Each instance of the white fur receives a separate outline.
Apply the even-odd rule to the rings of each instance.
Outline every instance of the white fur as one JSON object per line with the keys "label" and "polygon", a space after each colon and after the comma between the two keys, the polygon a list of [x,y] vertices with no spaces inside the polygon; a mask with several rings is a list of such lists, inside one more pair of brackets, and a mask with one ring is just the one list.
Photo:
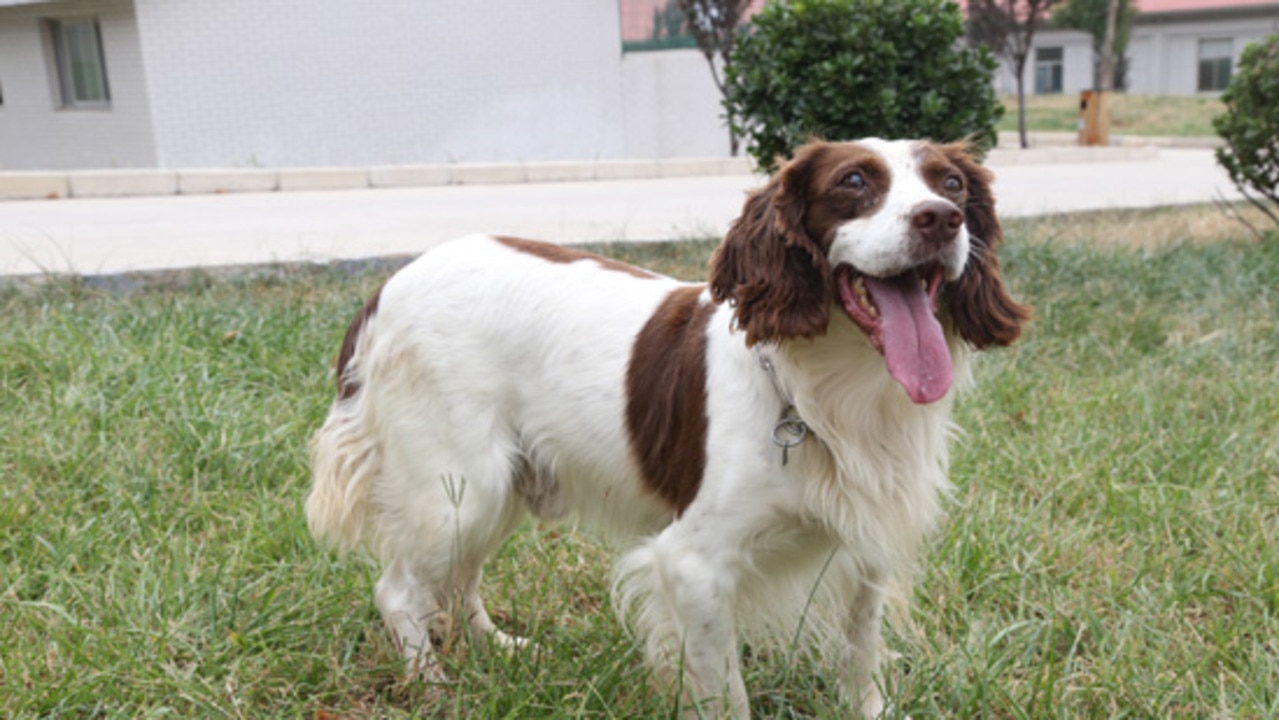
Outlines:
{"label": "white fur", "polygon": [[[834,312],[823,336],[748,349],[728,306],[715,308],[707,330],[707,463],[696,498],[679,517],[644,485],[626,438],[624,377],[635,338],[676,281],[631,277],[588,260],[556,264],[479,235],[436,248],[395,275],[382,290],[378,311],[363,329],[348,374],[362,389],[337,403],[313,441],[314,485],[306,510],[314,533],[346,547],[365,543],[379,555],[386,570],[376,587],[376,603],[406,655],[430,673],[434,657],[428,628],[455,613],[464,613],[473,630],[496,633],[477,593],[482,563],[528,512],[544,517],[573,516],[610,536],[624,550],[616,571],[615,601],[639,633],[658,676],[671,680],[682,667],[685,700],[712,716],[749,716],[737,649],[745,639],[813,653],[837,673],[847,699],[868,717],[883,710],[877,675],[881,661],[880,617],[887,592],[908,586],[916,552],[940,516],[940,496],[946,494],[950,396],[932,405],[915,405],[886,373],[883,358],[841,311]],[[906,240],[900,212],[920,191],[913,181],[899,183],[907,198],[894,198],[875,219],[847,223],[832,251],[892,258]],[[758,361],[759,352],[773,360],[778,381],[816,437],[791,450],[787,465],[770,437],[785,403]],[[967,379],[967,349],[951,339],[957,379]],[[890,145],[883,153],[897,170],[909,155]]]}

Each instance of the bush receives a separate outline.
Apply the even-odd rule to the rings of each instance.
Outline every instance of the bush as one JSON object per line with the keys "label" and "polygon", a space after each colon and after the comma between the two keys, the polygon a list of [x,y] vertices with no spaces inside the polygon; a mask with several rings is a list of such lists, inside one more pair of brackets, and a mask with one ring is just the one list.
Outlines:
{"label": "bush", "polygon": [[1216,152],[1217,161],[1225,168],[1239,190],[1279,225],[1279,215],[1255,196],[1254,192],[1268,199],[1272,207],[1279,207],[1279,34],[1249,45],[1242,54],[1237,72],[1222,96],[1226,111],[1214,119],[1214,128],[1227,144]]}
{"label": "bush", "polygon": [[772,169],[776,158],[789,156],[793,148],[814,137],[836,140],[873,136],[889,138],[920,137],[949,142],[971,135],[979,149],[995,144],[995,125],[1004,112],[991,82],[997,64],[988,50],[960,47],[965,30],[959,6],[950,0],[799,0],[767,4],[737,43],[726,67],[728,91],[725,106],[732,129],[748,141],[748,150],[762,167]]}

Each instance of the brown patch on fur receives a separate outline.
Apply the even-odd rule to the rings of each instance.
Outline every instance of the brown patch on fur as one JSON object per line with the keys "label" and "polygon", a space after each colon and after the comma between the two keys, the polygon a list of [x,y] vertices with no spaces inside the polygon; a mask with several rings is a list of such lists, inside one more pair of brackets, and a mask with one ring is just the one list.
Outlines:
{"label": "brown patch on fur", "polygon": [[969,345],[979,350],[994,346],[1009,346],[1019,337],[1022,325],[1031,317],[1032,309],[1012,299],[1004,283],[996,250],[1002,239],[1002,228],[995,212],[995,202],[990,186],[994,175],[976,162],[962,142],[936,147],[965,176],[966,200],[963,204],[966,225],[970,235],[971,249],[965,270],[959,279],[946,285],[943,290],[949,312],[957,332]]}
{"label": "brown patch on fur", "polygon": [[[724,241],[711,258],[709,283],[714,301],[731,303],[735,310],[736,324],[746,332],[746,345],[824,334],[828,322],[833,295],[832,272],[822,243],[829,237],[814,239],[807,224],[810,188],[816,176],[824,179],[832,173],[833,158],[843,146],[818,144],[802,147],[793,159],[776,172],[768,185],[748,195],[741,215],[734,221]],[[812,218],[812,232],[825,233],[823,220]]]}
{"label": "brown patch on fur", "polygon": [[[919,171],[929,189],[938,195],[955,203],[958,207],[963,208],[968,199],[969,176],[952,159],[944,148],[930,142],[918,142],[915,152],[920,164]],[[959,191],[949,191],[944,187],[945,180],[953,176],[958,176],[963,185]]]}
{"label": "brown patch on fur", "polygon": [[553,263],[566,264],[582,261],[593,261],[606,270],[621,272],[642,279],[652,279],[660,277],[650,272],[623,262],[584,251],[545,242],[504,236],[494,236],[497,241],[515,250],[532,255]]}
{"label": "brown patch on fur", "polygon": [[[804,227],[809,236],[821,245],[823,253],[828,252],[839,227],[852,219],[870,216],[879,210],[892,185],[892,173],[879,155],[870,149],[854,143],[826,146],[824,151],[812,158],[813,166],[805,196],[806,207]],[[864,190],[854,190],[842,182],[854,172],[860,173],[865,183]]]}
{"label": "brown patch on fur", "polygon": [[631,449],[646,485],[673,508],[679,516],[697,495],[706,462],[707,415],[706,410],[706,329],[715,306],[700,302],[701,287],[686,287],[672,291],[649,319],[635,340],[626,377],[626,421]]}
{"label": "brown patch on fur", "polygon": [[359,384],[352,379],[347,377],[346,371],[353,355],[360,335],[367,321],[376,314],[382,290],[385,284],[377,288],[369,299],[355,315],[349,324],[336,360],[336,377],[338,400],[346,400],[353,396],[359,389]]}

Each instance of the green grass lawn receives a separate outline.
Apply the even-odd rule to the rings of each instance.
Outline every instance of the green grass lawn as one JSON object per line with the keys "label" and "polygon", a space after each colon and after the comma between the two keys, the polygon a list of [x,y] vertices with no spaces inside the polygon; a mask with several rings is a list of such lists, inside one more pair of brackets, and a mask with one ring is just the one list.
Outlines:
{"label": "green grass lawn", "polygon": [[[505,546],[486,574],[486,594],[498,623],[537,639],[538,649],[511,657],[457,639],[445,656],[450,685],[404,681],[370,599],[375,570],[364,560],[336,557],[311,542],[300,510],[308,485],[305,445],[333,396],[328,367],[347,320],[382,277],[303,268],[256,280],[200,280],[186,288],[109,294],[66,283],[0,294],[0,629],[0,717],[670,717],[670,709],[647,689],[645,669],[607,602],[609,554],[569,529],[532,524]],[[1279,242],[1261,246],[1238,236],[1206,244],[1186,235],[1132,250],[1105,234],[1137,241],[1154,232],[1181,233],[1165,212],[1010,223],[1004,268],[1018,295],[1037,306],[1036,320],[1019,346],[983,356],[977,390],[961,401],[958,419],[968,432],[954,447],[952,519],[927,552],[911,614],[894,626],[888,692],[912,717],[1276,717],[1279,713],[1279,333]],[[827,680],[812,668],[754,654],[745,670],[756,711],[763,717],[844,717]],[[709,243],[608,249],[690,278],[701,275]],[[1085,219],[1097,231],[1085,241],[1059,241]]]}
{"label": "green grass lawn", "polygon": [[[1178,137],[1215,137],[1216,133],[1212,126],[1212,118],[1225,110],[1219,98],[1198,96],[1160,96],[1116,93],[1111,96],[1111,135],[1173,136]],[[1027,94],[1026,99],[1026,118],[1028,131],[1076,132],[1079,113],[1079,94],[1033,95]],[[1013,95],[1002,97],[1005,113],[998,127],[1000,132],[1017,132],[1017,97]]]}

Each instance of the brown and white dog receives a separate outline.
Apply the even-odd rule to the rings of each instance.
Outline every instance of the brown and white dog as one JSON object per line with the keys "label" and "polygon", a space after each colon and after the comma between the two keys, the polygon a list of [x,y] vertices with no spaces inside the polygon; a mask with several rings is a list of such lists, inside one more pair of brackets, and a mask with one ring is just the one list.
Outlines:
{"label": "brown and white dog", "polygon": [[763,188],[752,193],[711,263],[709,284],[686,284],[577,250],[507,237],[471,236],[434,249],[394,275],[352,321],[338,358],[338,396],[312,444],[314,483],[305,511],[314,534],[343,547],[368,546],[384,563],[374,600],[404,654],[428,673],[433,671],[432,624],[455,613],[505,645],[524,643],[495,629],[479,596],[481,565],[525,517],[573,517],[604,532],[624,549],[615,576],[615,601],[645,639],[647,656],[659,676],[683,688],[682,700],[709,716],[749,716],[747,695],[739,670],[739,642],[796,639],[837,673],[847,699],[866,717],[880,714],[881,621],[887,588],[907,585],[922,538],[938,521],[947,478],[952,386],[967,382],[970,350],[1014,342],[1029,312],[1006,293],[995,250],[1002,237],[986,172],[960,146],[870,139],[806,145]]}

